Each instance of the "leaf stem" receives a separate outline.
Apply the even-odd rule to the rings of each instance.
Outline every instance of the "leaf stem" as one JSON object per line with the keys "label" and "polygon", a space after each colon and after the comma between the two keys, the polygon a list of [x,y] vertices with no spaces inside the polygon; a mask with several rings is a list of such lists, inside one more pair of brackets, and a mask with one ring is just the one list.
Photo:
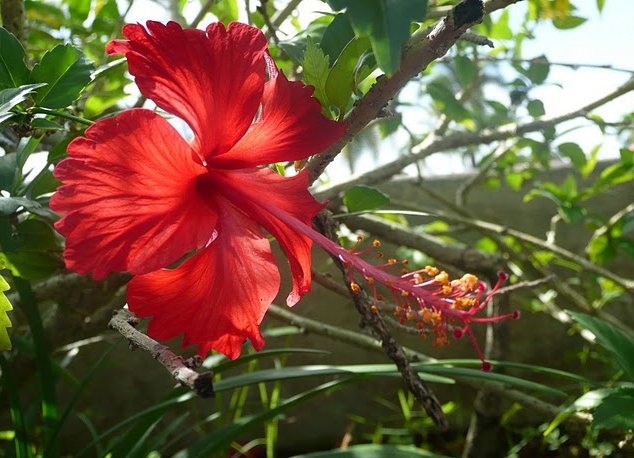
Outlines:
{"label": "leaf stem", "polygon": [[34,107],[28,111],[33,114],[45,114],[62,118],[70,120],[82,124],[89,126],[95,123],[94,121],[84,118],[73,115],[63,112],[42,107]]}

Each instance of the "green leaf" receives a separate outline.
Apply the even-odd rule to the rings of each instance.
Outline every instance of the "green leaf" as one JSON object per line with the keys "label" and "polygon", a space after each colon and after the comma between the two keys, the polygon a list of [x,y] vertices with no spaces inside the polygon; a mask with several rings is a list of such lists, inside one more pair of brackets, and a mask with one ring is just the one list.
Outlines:
{"label": "green leaf", "polygon": [[568,311],[567,313],[578,323],[584,328],[590,331],[596,336],[597,342],[614,356],[620,366],[627,375],[630,380],[634,381],[634,335],[624,330],[618,328],[614,325],[604,320],[589,315],[576,312]]}
{"label": "green leaf", "polygon": [[382,458],[386,457],[395,458],[414,458],[418,457],[425,458],[446,458],[446,455],[440,455],[409,445],[370,444],[363,444],[361,445],[356,445],[342,449],[338,449],[327,451],[323,451],[293,456],[293,458]]}
{"label": "green leaf", "polygon": [[587,162],[586,155],[578,144],[570,142],[566,142],[568,143],[563,143],[558,146],[558,150],[563,156],[568,157],[571,161],[573,165],[578,171],[582,171]]}
{"label": "green leaf", "polygon": [[332,21],[327,27],[324,32],[320,43],[320,47],[331,62],[335,62],[345,47],[355,36],[350,22],[346,14],[337,14]]}
{"label": "green leaf", "polygon": [[425,18],[427,9],[427,0],[328,0],[329,4],[336,10],[346,9],[346,13],[357,36],[369,38],[378,65],[386,74],[391,74],[399,68],[401,56],[401,47],[408,39],[410,35],[410,24],[415,21],[421,21]]}
{"label": "green leaf", "polygon": [[391,198],[379,190],[368,186],[360,185],[351,188],[346,191],[343,198],[343,201],[349,212],[357,212],[377,209],[389,203]]}
{"label": "green leaf", "polygon": [[534,59],[529,65],[528,71],[526,72],[526,76],[530,79],[532,83],[536,84],[540,84],[544,82],[549,74],[550,66],[545,56],[541,56]]}
{"label": "green leaf", "polygon": [[92,0],[67,0],[68,5],[70,14],[72,18],[78,20],[78,22],[82,22],[86,20],[90,12]]}
{"label": "green leaf", "polygon": [[[0,158],[0,189],[7,191],[12,191],[18,176],[17,153],[8,153],[1,157]],[[6,198],[0,197],[0,213],[5,215],[13,213],[15,209],[6,214],[6,206],[8,202],[1,199],[8,199]]]}
{"label": "green leaf", "polygon": [[225,24],[238,20],[239,15],[239,11],[238,7],[237,0],[226,0],[222,1],[215,1],[211,9],[211,13],[217,17],[219,21]]}
{"label": "green leaf", "polygon": [[434,101],[438,109],[444,114],[453,120],[460,121],[468,118],[469,114],[465,108],[455,97],[455,93],[442,80],[437,80],[428,84],[426,88],[427,91]]}
{"label": "green leaf", "polygon": [[25,63],[26,54],[21,44],[18,39],[4,28],[0,28],[0,88],[16,88],[28,82],[30,72]]}
{"label": "green leaf", "polygon": [[34,200],[21,197],[0,197],[0,215],[8,216],[13,214],[21,207],[23,207],[32,213],[47,219],[56,220],[58,217],[53,211]]}
{"label": "green leaf", "polygon": [[20,222],[16,227],[17,246],[24,251],[56,251],[60,249],[55,232],[50,225],[38,219],[31,218]]}
{"label": "green leaf", "polygon": [[596,0],[597,8],[599,12],[602,12],[604,7],[605,3],[606,0]]}
{"label": "green leaf", "polygon": [[597,237],[593,237],[590,241],[587,247],[587,253],[592,261],[599,264],[603,264],[610,261],[615,258],[618,253],[616,248],[611,238],[605,235],[602,235]]}
{"label": "green leaf", "polygon": [[324,53],[313,41],[311,37],[308,36],[306,48],[301,64],[303,68],[304,83],[308,85],[312,85],[315,89],[314,95],[325,109],[329,108],[328,98],[326,92],[326,82],[329,72],[329,58]]}
{"label": "green leaf", "polygon": [[359,62],[364,54],[366,54],[370,47],[369,40],[362,38],[360,39],[355,39],[348,43],[335,63],[328,76],[325,88],[327,97],[330,103],[338,107],[341,113],[345,113],[347,107],[354,89],[354,74]]}
{"label": "green leaf", "polygon": [[0,91],[0,123],[1,123],[11,118],[15,113],[9,111],[26,99],[26,95],[32,92],[37,88],[44,86],[46,84],[29,84],[27,85],[23,85],[19,87],[5,89]]}
{"label": "green leaf", "polygon": [[606,388],[602,388],[597,390],[589,391],[577,399],[570,405],[557,415],[544,432],[543,435],[545,437],[552,433],[561,423],[573,413],[578,411],[594,409],[614,390]]}
{"label": "green leaf", "polygon": [[455,67],[456,75],[462,86],[464,88],[473,82],[477,75],[478,71],[476,64],[470,59],[462,55],[458,55],[455,59]]}
{"label": "green leaf", "polygon": [[634,428],[634,389],[630,388],[623,388],[614,391],[603,399],[601,403],[596,407],[593,417],[592,427],[596,429],[630,429]]}
{"label": "green leaf", "polygon": [[65,130],[64,126],[60,124],[45,118],[40,117],[34,118],[31,122],[31,127],[35,129],[54,130]]}
{"label": "green leaf", "polygon": [[52,253],[44,252],[35,252],[18,250],[20,251],[7,251],[0,254],[0,262],[4,263],[7,269],[9,269],[14,276],[22,278],[26,280],[40,280],[48,277],[55,272],[63,267],[63,264],[60,257]]}
{"label": "green leaf", "polygon": [[527,109],[529,113],[532,117],[539,117],[544,115],[545,114],[545,110],[544,105],[542,101],[537,99],[534,99],[529,102],[527,106]]}
{"label": "green leaf", "polygon": [[506,8],[500,15],[499,19],[492,25],[491,30],[489,34],[489,38],[496,40],[509,40],[514,38],[515,36],[509,25],[510,12]]}
{"label": "green leaf", "polygon": [[11,342],[7,330],[12,324],[6,312],[13,310],[12,306],[9,301],[4,292],[10,288],[8,284],[4,278],[0,276],[0,351],[11,350],[12,348]]}
{"label": "green leaf", "polygon": [[79,97],[80,93],[91,80],[91,74],[94,68],[93,63],[78,49],[68,44],[57,46],[45,54],[39,64],[34,67],[32,73],[32,81],[39,83],[47,83],[48,85],[39,89],[36,101],[39,106],[50,108],[62,108],[66,107]]}
{"label": "green leaf", "polygon": [[564,30],[575,28],[585,23],[587,19],[582,17],[571,15],[563,17],[558,17],[554,18],[552,22],[555,27],[559,29]]}

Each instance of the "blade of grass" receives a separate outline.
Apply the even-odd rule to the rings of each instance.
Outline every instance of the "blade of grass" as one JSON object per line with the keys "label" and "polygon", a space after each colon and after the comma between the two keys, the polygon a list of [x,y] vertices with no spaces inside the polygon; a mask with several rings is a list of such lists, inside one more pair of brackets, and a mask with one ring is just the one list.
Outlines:
{"label": "blade of grass", "polygon": [[228,445],[236,438],[248,431],[260,425],[267,420],[280,414],[301,403],[305,402],[326,392],[342,388],[347,385],[355,382],[362,378],[361,375],[340,380],[331,381],[299,394],[281,402],[278,407],[259,414],[241,418],[229,425],[216,430],[186,449],[180,451],[174,455],[174,458],[183,458],[195,456],[210,456],[211,453],[219,451]]}
{"label": "blade of grass", "polygon": [[[398,373],[398,369],[392,364],[371,364],[365,365],[362,364],[358,365],[342,365],[338,366],[322,365],[317,365],[295,366],[278,369],[269,369],[248,373],[238,375],[221,380],[214,385],[215,392],[219,392],[257,383],[307,377],[333,375],[352,375],[356,374],[371,375],[390,375]],[[425,380],[430,382],[454,384],[454,380],[450,378],[434,375],[428,373],[424,373],[420,376]]]}
{"label": "blade of grass", "polygon": [[10,362],[6,360],[4,354],[0,351],[0,366],[2,378],[2,387],[6,390],[9,403],[11,419],[15,433],[14,441],[16,458],[30,458],[31,456],[27,429],[22,410],[19,395],[19,391],[13,377],[12,368]]}
{"label": "blade of grass", "polygon": [[49,444],[47,448],[50,456],[59,456],[59,442],[54,434],[58,424],[58,409],[56,395],[56,379],[46,336],[34,293],[29,282],[18,277],[14,277],[14,285],[19,295],[23,311],[27,318],[31,332],[35,349],[35,357],[38,368],[42,401],[42,413],[45,435],[45,443]]}
{"label": "blade of grass", "polygon": [[117,341],[108,348],[91,368],[86,375],[80,382],[71,399],[68,403],[64,411],[60,417],[55,429],[52,434],[52,436],[45,448],[44,454],[46,455],[52,440],[56,440],[66,420],[81,397],[96,373],[107,357],[121,341]]}

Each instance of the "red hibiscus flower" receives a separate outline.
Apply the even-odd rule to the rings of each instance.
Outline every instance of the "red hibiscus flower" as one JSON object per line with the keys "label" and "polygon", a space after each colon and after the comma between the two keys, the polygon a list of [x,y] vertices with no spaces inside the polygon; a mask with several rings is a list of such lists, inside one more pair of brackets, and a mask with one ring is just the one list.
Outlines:
{"label": "red hibiscus flower", "polygon": [[[187,142],[163,117],[147,109],[130,109],[114,117],[99,121],[68,146],[69,157],[58,164],[54,173],[62,182],[50,206],[64,217],[55,226],[66,238],[65,261],[69,269],[101,279],[113,271],[128,271],[135,275],[128,286],[128,306],[139,317],[152,317],[147,334],[161,340],[183,335],[183,346],[197,345],[201,355],[213,348],[235,359],[247,337],[258,351],[265,344],[258,327],[269,305],[278,293],[280,277],[265,231],[275,237],[288,258],[294,283],[286,303],[293,306],[310,288],[310,236],[289,226],[289,220],[306,227],[322,206],[307,192],[307,173],[285,178],[262,165],[281,161],[300,160],[319,152],[338,140],[346,127],[322,116],[320,104],[311,97],[313,89],[298,82],[289,82],[268,57],[266,39],[258,29],[244,24],[211,24],[206,31],[182,28],[176,23],[147,22],[147,29],[139,25],[125,25],[123,32],[127,40],[116,40],[107,45],[108,54],[124,54],[141,93],[166,111],[184,120],[193,132],[193,141]],[[168,267],[190,254],[178,267]]]}

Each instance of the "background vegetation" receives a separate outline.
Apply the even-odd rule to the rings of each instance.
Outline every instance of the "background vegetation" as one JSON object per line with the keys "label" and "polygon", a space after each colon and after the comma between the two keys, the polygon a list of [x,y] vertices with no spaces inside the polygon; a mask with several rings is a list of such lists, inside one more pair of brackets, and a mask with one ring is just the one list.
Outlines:
{"label": "background vegetation", "polygon": [[[3,0],[0,39],[0,260],[4,268],[0,288],[9,296],[0,300],[1,389],[0,452],[3,456],[290,456],[634,456],[634,340],[632,314],[634,287],[634,111],[626,109],[602,118],[601,107],[634,91],[633,64],[624,70],[592,54],[583,61],[551,62],[544,56],[524,52],[545,22],[554,25],[559,41],[541,43],[555,48],[588,19],[577,11],[578,0],[485,0],[483,20],[476,13],[479,1],[429,0],[302,1],[174,0]],[[218,354],[209,355],[202,367],[213,369],[215,399],[199,399],[192,391],[180,386],[145,352],[130,353],[121,334],[107,329],[113,312],[125,304],[125,273],[99,283],[63,270],[63,241],[51,227],[57,217],[47,205],[58,184],[51,172],[70,141],[96,120],[132,106],[153,106],[136,92],[124,59],[106,57],[104,47],[139,8],[149,14],[143,20],[170,18],[192,27],[241,19],[265,30],[275,62],[292,78],[312,84],[326,114],[350,123],[345,139],[306,164],[274,164],[281,174],[309,166],[317,198],[330,200],[329,211],[318,220],[320,230],[336,230],[342,244],[353,245],[357,230],[383,240],[384,250],[420,266],[433,262],[457,276],[469,271],[494,284],[498,270],[512,275],[491,308],[492,315],[520,309],[523,318],[479,329],[487,357],[495,362],[495,372],[484,373],[467,342],[439,349],[419,337],[420,332],[393,319],[394,304],[381,302],[378,315],[370,313],[371,301],[351,296],[341,275],[326,255],[315,252],[315,292],[292,310],[273,305],[266,324],[267,349],[230,362]],[[565,112],[551,113],[539,95],[561,82],[552,78],[555,68],[594,69],[601,74],[622,74],[622,84],[595,95],[595,80],[582,81],[592,100]],[[425,381],[441,401],[450,428],[444,432],[426,414],[415,394]],[[576,133],[592,125],[602,142],[591,145]],[[617,0],[595,0],[591,14],[600,15]],[[623,44],[617,30],[610,45],[617,49]]]}

